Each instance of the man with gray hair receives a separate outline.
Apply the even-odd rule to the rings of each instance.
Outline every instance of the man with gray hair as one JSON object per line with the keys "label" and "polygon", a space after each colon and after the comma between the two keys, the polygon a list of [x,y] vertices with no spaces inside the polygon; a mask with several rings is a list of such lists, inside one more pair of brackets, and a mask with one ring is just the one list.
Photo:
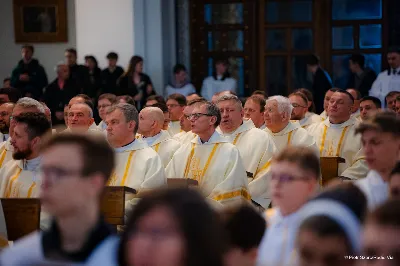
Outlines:
{"label": "man with gray hair", "polygon": [[101,132],[96,129],[90,129],[90,126],[94,123],[93,112],[91,108],[87,104],[83,103],[76,103],[71,106],[68,112],[68,122],[69,128],[65,131],[70,132]]}
{"label": "man with gray hair", "polygon": [[[116,155],[116,166],[113,174],[106,185],[113,186],[126,186],[135,189],[139,194],[147,191],[165,186],[167,185],[163,164],[158,154],[141,139],[135,139],[135,135],[138,129],[139,122],[137,109],[132,105],[125,103],[120,103],[110,107],[107,111],[105,122],[107,126],[106,130],[107,134],[107,139],[110,145],[114,148]],[[128,198],[125,206],[128,211],[135,202],[132,198]]]}
{"label": "man with gray hair", "polygon": [[276,146],[278,151],[282,151],[286,146],[290,145],[312,147],[318,155],[318,151],[315,140],[306,130],[302,128],[298,122],[290,122],[293,107],[290,101],[287,97],[281,96],[272,96],[267,99],[265,109],[264,116],[266,127],[265,131],[272,137]]}
{"label": "man with gray hair", "polygon": [[240,99],[234,95],[223,95],[218,99],[216,104],[221,113],[221,122],[217,130],[221,134],[229,139],[231,143],[237,147],[239,151],[246,170],[249,183],[250,194],[253,200],[266,209],[270,202],[268,192],[269,176],[269,172],[270,161],[273,155],[277,150],[273,141],[269,134],[262,130],[256,128],[252,120],[243,120],[244,112]]}
{"label": "man with gray hair", "polygon": [[179,141],[173,139],[167,131],[162,130],[164,122],[164,115],[160,108],[154,107],[145,107],[139,114],[139,133],[144,141],[159,154],[160,157],[165,168],[167,166],[173,155],[180,146]]}
{"label": "man with gray hair", "polygon": [[9,161],[12,160],[12,154],[14,150],[13,146],[11,144],[12,137],[14,133],[14,128],[16,124],[13,118],[20,115],[24,113],[40,113],[45,114],[45,109],[41,103],[31,98],[27,97],[22,97],[24,98],[19,99],[15,105],[12,111],[10,118],[9,138],[5,141],[0,144],[0,169],[4,165]]}
{"label": "man with gray hair", "polygon": [[228,138],[221,136],[216,130],[221,120],[221,115],[217,106],[210,102],[206,102],[195,106],[191,114],[188,118],[191,123],[192,132],[198,135],[190,142],[182,145],[175,153],[171,161],[166,168],[166,173],[168,178],[187,178],[197,180],[200,188],[205,196],[215,201],[222,203],[233,203],[251,200],[248,190],[248,184],[246,172],[238,149],[230,143]]}

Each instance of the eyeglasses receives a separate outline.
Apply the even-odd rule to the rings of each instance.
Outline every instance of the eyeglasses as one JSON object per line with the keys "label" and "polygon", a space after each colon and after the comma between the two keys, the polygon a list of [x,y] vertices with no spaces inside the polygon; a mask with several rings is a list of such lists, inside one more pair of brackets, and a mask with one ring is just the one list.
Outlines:
{"label": "eyeglasses", "polygon": [[80,175],[82,174],[82,170],[69,170],[58,167],[53,167],[49,166],[49,167],[42,166],[39,170],[39,173],[41,177],[45,177],[50,180],[53,181],[63,179],[67,177],[73,176],[76,175]]}
{"label": "eyeglasses", "polygon": [[291,105],[295,108],[300,107],[305,108],[309,108],[307,106],[303,106],[296,103],[294,103]]}
{"label": "eyeglasses", "polygon": [[210,114],[200,113],[195,113],[188,116],[189,121],[190,120],[194,119],[195,120],[196,120],[202,116],[214,116]]}
{"label": "eyeglasses", "polygon": [[296,181],[306,181],[310,179],[309,177],[295,177],[290,175],[284,174],[278,175],[273,173],[271,176],[271,180],[278,181],[280,183],[290,183]]}

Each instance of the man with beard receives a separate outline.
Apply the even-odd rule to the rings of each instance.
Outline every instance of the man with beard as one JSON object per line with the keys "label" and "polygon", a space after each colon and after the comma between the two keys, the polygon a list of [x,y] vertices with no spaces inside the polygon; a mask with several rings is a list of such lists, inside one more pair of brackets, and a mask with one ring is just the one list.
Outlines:
{"label": "man with beard", "polygon": [[41,103],[31,98],[25,97],[17,101],[12,111],[10,118],[10,122],[9,133],[10,137],[4,142],[0,143],[0,168],[12,159],[12,154],[14,149],[11,143],[11,138],[13,135],[14,128],[16,123],[11,117],[15,117],[23,113],[31,112],[36,113],[40,113],[45,114],[45,109]]}
{"label": "man with beard", "polygon": [[12,139],[11,143],[14,147],[13,156],[13,160],[8,162],[0,171],[0,198],[32,198],[38,196],[38,189],[40,186],[40,180],[38,174],[41,158],[39,154],[41,143],[46,133],[50,132],[51,127],[48,118],[42,113],[24,113],[12,118],[15,124],[13,131]]}
{"label": "man with beard", "polygon": [[5,103],[1,105],[0,106],[0,141],[2,142],[6,141],[9,137],[10,119],[11,114],[14,107],[14,104],[12,103]]}
{"label": "man with beard", "polygon": [[315,114],[313,114],[309,116],[306,115],[308,110],[308,102],[307,98],[303,93],[299,92],[296,92],[289,95],[289,99],[293,107],[293,109],[291,115],[291,120],[297,120],[302,128],[306,128],[312,124],[315,123],[321,122],[321,119],[319,115]]}

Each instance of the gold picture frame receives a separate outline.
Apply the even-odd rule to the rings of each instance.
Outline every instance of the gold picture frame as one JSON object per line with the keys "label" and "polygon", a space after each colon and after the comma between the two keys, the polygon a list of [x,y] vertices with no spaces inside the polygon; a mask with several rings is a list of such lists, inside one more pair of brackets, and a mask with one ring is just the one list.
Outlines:
{"label": "gold picture frame", "polygon": [[15,43],[45,43],[66,42],[68,41],[67,28],[67,5],[66,0],[13,0],[13,11],[14,23]]}

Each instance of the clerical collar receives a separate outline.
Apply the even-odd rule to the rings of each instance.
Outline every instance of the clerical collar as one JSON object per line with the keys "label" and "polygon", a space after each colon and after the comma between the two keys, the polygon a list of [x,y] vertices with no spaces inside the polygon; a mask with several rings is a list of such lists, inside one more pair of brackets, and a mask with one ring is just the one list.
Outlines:
{"label": "clerical collar", "polygon": [[30,171],[35,171],[40,165],[41,161],[41,157],[40,156],[30,160],[23,160],[23,170]]}
{"label": "clerical collar", "polygon": [[158,134],[151,137],[143,137],[143,140],[149,145],[147,146],[152,146],[153,143],[161,136],[162,132],[161,130]]}
{"label": "clerical collar", "polygon": [[67,252],[63,250],[61,245],[60,232],[57,224],[54,220],[49,230],[43,232],[42,239],[42,247],[44,256],[46,259],[59,261],[72,262],[82,262],[86,261],[97,247],[108,237],[114,234],[114,230],[106,223],[101,216],[93,229],[89,233],[87,238],[84,243],[82,248],[78,251],[74,252]]}
{"label": "clerical collar", "polygon": [[204,142],[202,141],[200,137],[198,137],[198,144],[202,145],[207,144],[214,143],[212,142],[220,137],[220,136],[218,132],[216,131],[214,131],[214,132],[208,141]]}
{"label": "clerical collar", "polygon": [[114,148],[114,151],[117,153],[123,152],[127,150],[131,150],[129,149],[135,144],[135,140],[137,139],[134,139],[133,141],[123,146],[118,148]]}

